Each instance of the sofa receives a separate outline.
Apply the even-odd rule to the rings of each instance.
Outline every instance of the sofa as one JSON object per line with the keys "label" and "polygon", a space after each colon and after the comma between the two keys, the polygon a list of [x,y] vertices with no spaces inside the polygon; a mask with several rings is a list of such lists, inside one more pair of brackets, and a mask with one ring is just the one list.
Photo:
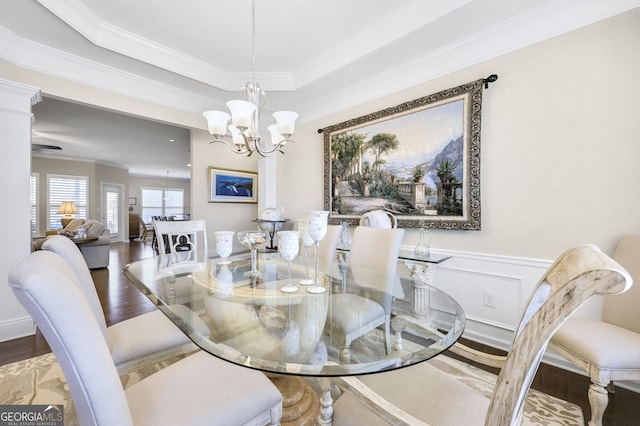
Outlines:
{"label": "sofa", "polygon": [[108,267],[109,263],[110,239],[110,233],[104,224],[92,219],[73,219],[63,229],[49,230],[45,231],[45,238],[37,240],[34,244],[34,250],[40,249],[48,237],[61,234],[70,238],[75,241],[78,241],[79,230],[83,229],[86,233],[87,238],[97,237],[97,240],[89,242],[83,243],[78,242],[78,246],[89,268],[94,269]]}

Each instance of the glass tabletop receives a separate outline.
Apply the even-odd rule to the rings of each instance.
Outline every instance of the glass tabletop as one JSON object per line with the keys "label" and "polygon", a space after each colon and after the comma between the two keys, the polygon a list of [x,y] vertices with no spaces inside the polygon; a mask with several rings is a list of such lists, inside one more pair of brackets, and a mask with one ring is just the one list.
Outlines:
{"label": "glass tabletop", "polygon": [[[464,330],[465,316],[459,304],[443,291],[431,286],[415,286],[412,279],[365,269],[347,267],[346,256],[340,256],[333,262],[322,262],[317,284],[327,291],[317,295],[307,290],[312,287],[299,284],[307,274],[303,256],[292,261],[291,282],[299,288],[297,292],[287,293],[279,290],[288,283],[288,265],[275,252],[258,254],[258,275],[252,275],[249,253],[227,257],[228,264],[222,264],[215,257],[204,262],[171,263],[162,255],[131,263],[124,268],[125,275],[184,332],[201,348],[215,356],[237,364],[267,372],[308,376],[342,376],[371,373],[399,368],[420,362],[435,356],[455,343]],[[315,276],[315,265],[310,265],[309,273]],[[419,314],[412,308],[421,305]],[[422,299],[416,305],[414,298]]]}

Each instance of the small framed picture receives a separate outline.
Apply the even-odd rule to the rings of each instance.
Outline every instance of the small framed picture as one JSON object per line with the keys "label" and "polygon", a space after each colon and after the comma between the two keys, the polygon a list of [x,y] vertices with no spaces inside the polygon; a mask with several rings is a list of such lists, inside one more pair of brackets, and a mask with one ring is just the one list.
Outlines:
{"label": "small framed picture", "polygon": [[128,202],[129,205],[132,206],[137,204],[137,199],[134,197],[129,197]]}
{"label": "small framed picture", "polygon": [[210,166],[209,169],[209,202],[249,203],[257,203],[257,173],[253,172],[215,168]]}

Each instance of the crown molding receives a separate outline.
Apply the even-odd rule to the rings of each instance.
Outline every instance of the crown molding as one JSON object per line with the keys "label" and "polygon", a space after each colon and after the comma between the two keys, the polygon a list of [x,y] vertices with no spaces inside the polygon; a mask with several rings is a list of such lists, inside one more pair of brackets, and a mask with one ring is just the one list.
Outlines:
{"label": "crown molding", "polygon": [[[379,73],[360,80],[353,84],[331,92],[330,97],[317,98],[297,110],[300,115],[300,123],[319,119],[395,93],[491,59],[616,15],[640,7],[640,0],[622,0],[615,2],[564,0],[551,2],[476,33],[439,49],[420,56]],[[573,18],[567,20],[567,15]]]}
{"label": "crown molding", "polygon": [[[145,38],[103,21],[92,12],[79,0],[36,0],[43,6],[92,43],[98,46],[132,58],[227,91],[236,91],[251,79],[251,72],[229,72]],[[256,72],[256,78],[265,90],[289,91],[294,90],[294,82],[293,75],[289,72]]]}
{"label": "crown molding", "polygon": [[100,89],[190,113],[199,113],[204,110],[214,107],[222,107],[223,103],[204,96],[187,91],[147,78],[71,54],[24,39],[5,29],[0,26],[0,58],[20,67]]}

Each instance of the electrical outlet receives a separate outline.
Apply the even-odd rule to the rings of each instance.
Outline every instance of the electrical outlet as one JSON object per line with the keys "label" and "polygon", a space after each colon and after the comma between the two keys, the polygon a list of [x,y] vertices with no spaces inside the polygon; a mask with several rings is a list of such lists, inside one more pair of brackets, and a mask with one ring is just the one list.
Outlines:
{"label": "electrical outlet", "polygon": [[495,308],[495,300],[496,292],[484,291],[483,294],[483,302],[484,306]]}

